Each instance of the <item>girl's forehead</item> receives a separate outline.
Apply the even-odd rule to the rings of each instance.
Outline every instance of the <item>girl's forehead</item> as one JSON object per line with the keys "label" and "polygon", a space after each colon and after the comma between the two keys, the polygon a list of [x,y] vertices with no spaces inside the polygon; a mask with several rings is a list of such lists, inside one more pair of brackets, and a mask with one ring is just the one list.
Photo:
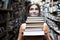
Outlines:
{"label": "girl's forehead", "polygon": [[33,5],[29,8],[38,8],[37,5]]}

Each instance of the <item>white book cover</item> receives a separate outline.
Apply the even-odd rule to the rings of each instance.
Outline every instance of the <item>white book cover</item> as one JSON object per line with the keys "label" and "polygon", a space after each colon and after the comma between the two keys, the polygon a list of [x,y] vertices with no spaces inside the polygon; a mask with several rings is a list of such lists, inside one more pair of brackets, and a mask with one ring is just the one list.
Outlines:
{"label": "white book cover", "polygon": [[28,32],[23,32],[23,36],[38,36],[45,35],[44,32],[45,31],[26,31]]}

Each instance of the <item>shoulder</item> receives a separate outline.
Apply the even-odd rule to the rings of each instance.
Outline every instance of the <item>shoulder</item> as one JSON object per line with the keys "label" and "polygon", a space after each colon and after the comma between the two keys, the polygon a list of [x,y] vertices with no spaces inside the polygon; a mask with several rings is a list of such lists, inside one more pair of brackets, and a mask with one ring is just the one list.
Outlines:
{"label": "shoulder", "polygon": [[24,30],[26,27],[26,23],[22,23],[20,27],[20,29]]}
{"label": "shoulder", "polygon": [[44,26],[47,26],[47,23],[44,23]]}
{"label": "shoulder", "polygon": [[45,27],[42,29],[47,30],[48,28],[48,26],[45,22],[43,26]]}

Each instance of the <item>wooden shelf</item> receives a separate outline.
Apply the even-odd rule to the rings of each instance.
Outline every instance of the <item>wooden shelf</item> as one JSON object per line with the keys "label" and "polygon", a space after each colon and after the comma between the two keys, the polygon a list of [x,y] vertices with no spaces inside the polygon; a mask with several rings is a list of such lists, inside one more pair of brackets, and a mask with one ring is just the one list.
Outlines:
{"label": "wooden shelf", "polygon": [[14,10],[8,9],[0,8],[0,11],[4,11],[8,12],[8,11],[12,12]]}
{"label": "wooden shelf", "polygon": [[48,19],[47,18],[47,23],[50,29],[52,29],[56,34],[60,35],[60,29],[59,31],[58,26],[55,26],[54,22]]}
{"label": "wooden shelf", "polygon": [[6,21],[6,19],[2,19],[4,20],[0,20],[0,23],[5,23]]}
{"label": "wooden shelf", "polygon": [[54,16],[50,15],[52,16],[48,16],[47,18],[54,21],[59,22],[60,22],[60,18],[58,18]]}
{"label": "wooden shelf", "polygon": [[7,21],[3,20],[5,21],[0,21],[0,23],[5,23]]}
{"label": "wooden shelf", "polygon": [[60,35],[60,30],[56,30],[56,28],[50,27],[56,34]]}
{"label": "wooden shelf", "polygon": [[60,35],[60,30],[56,30],[55,28],[49,26],[56,34]]}

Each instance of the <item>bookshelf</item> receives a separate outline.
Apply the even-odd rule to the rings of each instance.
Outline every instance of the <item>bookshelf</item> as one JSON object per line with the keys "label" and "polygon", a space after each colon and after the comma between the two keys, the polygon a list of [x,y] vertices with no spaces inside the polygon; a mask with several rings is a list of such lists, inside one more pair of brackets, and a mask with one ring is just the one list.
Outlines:
{"label": "bookshelf", "polygon": [[[19,2],[19,0],[17,0],[15,1],[15,0],[4,0],[4,1],[2,0],[4,3],[2,8],[0,8],[0,31],[1,33],[0,33],[0,38],[1,40],[17,40],[17,37],[18,37],[18,31],[20,26],[20,16],[18,14],[21,14],[19,12],[23,13],[21,11],[21,9],[18,8],[21,7],[20,5],[21,2]],[[19,6],[14,8],[14,6]],[[16,5],[14,5],[14,2]],[[22,6],[23,4],[21,4]],[[1,2],[1,1],[0,2]],[[23,2],[23,1],[22,1]],[[12,4],[13,4],[13,5]],[[13,5],[14,5],[14,6]],[[15,10],[16,9],[16,10]],[[22,10],[23,10],[23,9]]]}

